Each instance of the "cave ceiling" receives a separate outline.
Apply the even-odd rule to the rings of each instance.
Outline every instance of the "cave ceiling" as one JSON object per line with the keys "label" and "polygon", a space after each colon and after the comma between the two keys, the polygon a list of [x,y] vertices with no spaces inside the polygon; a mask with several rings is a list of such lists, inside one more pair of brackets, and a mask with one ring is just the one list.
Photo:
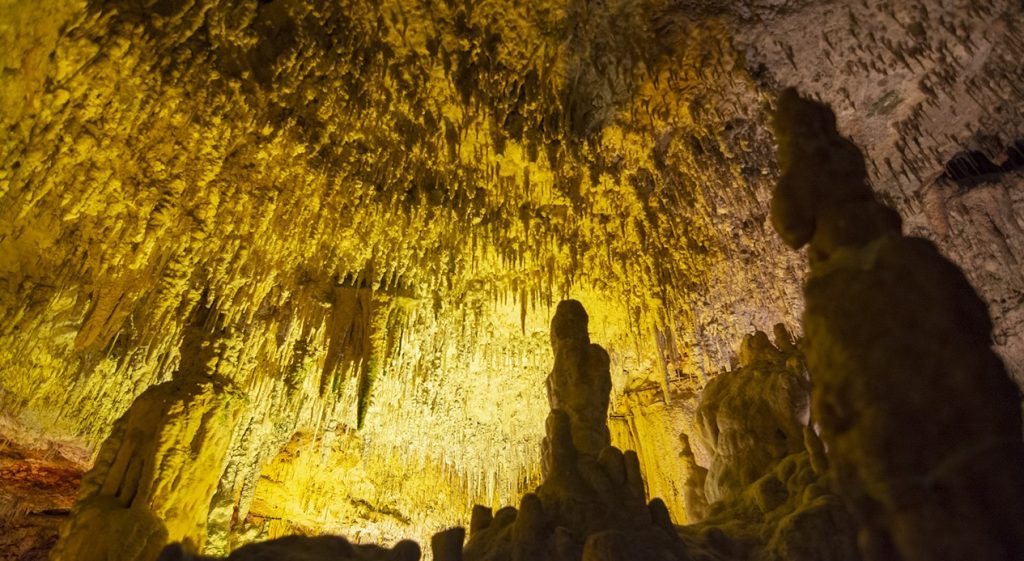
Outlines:
{"label": "cave ceiling", "polygon": [[[537,448],[547,410],[542,383],[550,360],[547,325],[555,303],[571,295],[591,310],[591,337],[610,350],[615,395],[638,389],[700,388],[711,374],[728,366],[742,334],[780,322],[798,326],[803,258],[785,250],[768,225],[768,199],[777,174],[768,116],[779,87],[793,85],[834,105],[844,131],[865,146],[875,187],[905,215],[909,231],[937,239],[979,285],[997,321],[997,342],[1015,373],[1024,357],[1024,281],[1012,272],[1023,255],[1019,196],[949,182],[946,164],[967,149],[995,160],[1024,135],[1020,3],[938,0],[841,2],[636,0],[527,2],[223,0],[7,0],[0,3],[3,81],[0,85],[0,365],[3,409],[26,427],[93,447],[138,393],[184,368],[204,368],[234,381],[248,397],[247,461],[266,466],[288,442],[315,442],[328,451],[358,433],[364,469],[387,471],[394,484],[436,465],[407,510],[438,499],[423,489],[456,481],[448,501],[510,503],[537,474]],[[1012,171],[997,181],[1021,181]]]}

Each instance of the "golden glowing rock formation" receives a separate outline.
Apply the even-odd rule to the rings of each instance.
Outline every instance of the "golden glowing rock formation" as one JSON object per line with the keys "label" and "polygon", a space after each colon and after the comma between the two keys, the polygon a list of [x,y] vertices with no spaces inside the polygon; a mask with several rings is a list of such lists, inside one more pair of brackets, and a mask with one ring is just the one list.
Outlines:
{"label": "golden glowing rock formation", "polygon": [[[211,501],[220,481],[226,454],[243,404],[243,397],[222,379],[209,378],[197,373],[189,373],[171,381],[151,387],[140,395],[122,418],[115,423],[112,433],[101,447],[94,466],[83,480],[71,518],[51,556],[55,560],[150,560],[169,541],[186,540],[200,548],[204,545]],[[115,539],[98,539],[98,536],[119,536]]]}
{"label": "golden glowing rock formation", "polygon": [[[120,444],[113,427],[180,371],[203,371],[222,381],[238,420],[215,437],[217,452],[204,460],[216,481],[206,512],[173,532],[219,556],[246,542],[297,532],[343,532],[354,541],[393,542],[465,523],[474,504],[514,504],[539,482],[551,356],[548,323],[557,302],[570,297],[587,303],[590,335],[605,348],[610,385],[608,437],[619,449],[635,449],[651,497],[662,496],[674,522],[687,522],[686,475],[699,474],[711,459],[694,430],[700,392],[717,374],[737,368],[734,343],[753,330],[781,322],[798,334],[805,260],[771,232],[768,205],[778,173],[769,118],[780,84],[793,84],[835,106],[841,126],[866,148],[863,169],[912,234],[932,237],[976,285],[994,317],[996,347],[1016,379],[1024,381],[1024,226],[1018,141],[1024,137],[1023,11],[1017,0],[812,2],[657,0],[420,1],[412,0],[0,0],[0,373],[0,436],[44,463],[50,448],[75,449],[75,474]],[[688,434],[692,463],[680,466],[681,430]],[[200,369],[188,357],[193,344],[204,345]],[[838,229],[829,238],[843,244],[851,233]],[[28,517],[51,510],[33,502]],[[21,506],[3,507],[21,521]]]}

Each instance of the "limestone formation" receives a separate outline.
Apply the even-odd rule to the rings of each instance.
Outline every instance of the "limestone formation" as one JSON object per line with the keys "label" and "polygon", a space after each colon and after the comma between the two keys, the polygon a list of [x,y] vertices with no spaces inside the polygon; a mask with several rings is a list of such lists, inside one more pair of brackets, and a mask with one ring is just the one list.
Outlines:
{"label": "limestone formation", "polygon": [[[675,523],[687,521],[687,478],[712,460],[691,425],[705,385],[734,366],[734,346],[746,332],[781,322],[798,332],[807,262],[772,231],[768,206],[778,176],[769,114],[781,85],[793,85],[836,108],[837,122],[865,152],[844,177],[867,174],[881,199],[903,217],[905,232],[933,240],[976,287],[993,319],[992,339],[1011,375],[1024,384],[1024,204],[1020,141],[1024,138],[1024,9],[1018,0],[529,0],[0,0],[0,440],[29,453],[18,465],[45,464],[59,443],[84,451],[83,469],[142,392],[173,378],[189,330],[218,342],[217,371],[247,404],[230,437],[225,468],[208,509],[205,554],[223,555],[243,544],[295,533],[342,533],[356,541],[391,543],[465,523],[473,503],[514,505],[543,478],[538,448],[550,406],[542,381],[552,369],[548,325],[558,300],[587,301],[591,335],[607,350],[611,383],[609,431],[614,446],[636,450],[650,495],[663,498]],[[9,535],[32,535],[30,520],[50,531],[68,517],[65,507],[12,510]],[[812,257],[818,261],[872,233],[833,223],[819,235]],[[806,232],[808,212],[829,212],[802,199],[781,210],[796,232]],[[875,229],[893,228],[895,215],[868,204],[858,210]],[[606,442],[601,434],[574,431],[575,445],[597,456]],[[823,445],[804,428],[815,474],[829,468]],[[692,465],[680,467],[681,430],[691,434]],[[212,320],[192,324],[193,311],[207,306]],[[69,484],[42,478],[56,494]],[[21,540],[12,549],[44,550]]]}
{"label": "limestone formation", "polygon": [[[518,508],[506,507],[494,512],[480,505],[474,509],[464,550],[454,546],[462,537],[449,531],[435,536],[435,558],[439,561],[553,560],[618,561],[636,560],[695,561],[781,560],[792,561],[860,561],[856,546],[857,527],[843,500],[829,489],[829,475],[814,458],[821,453],[808,415],[810,388],[802,354],[784,327],[776,327],[776,345],[761,331],[748,336],[741,346],[739,369],[716,376],[704,391],[698,410],[698,441],[713,453],[707,469],[697,465],[691,449],[688,460],[696,465],[687,471],[701,483],[690,526],[676,527],[661,499],[648,499],[637,453],[606,446],[596,457],[575,447],[571,417],[557,408],[550,412],[546,427],[545,452],[549,466],[544,479],[535,492],[523,495]],[[562,302],[552,323],[552,341],[576,340],[587,345],[586,316],[578,302]],[[565,391],[586,390],[586,378],[575,379],[583,388],[567,385]]]}
{"label": "limestone formation", "polygon": [[610,445],[610,435],[606,424],[611,384],[608,353],[599,346],[590,343],[587,313],[578,301],[569,300],[558,303],[551,325],[551,344],[554,355],[554,365],[546,381],[549,404],[552,410],[560,410],[568,417],[574,446],[577,451],[594,456]]}
{"label": "limestone formation", "polygon": [[708,471],[706,467],[699,465],[696,460],[689,441],[689,437],[685,432],[680,434],[682,445],[680,457],[688,475],[685,477],[683,498],[685,502],[687,519],[697,521],[704,519],[707,515],[708,500],[705,488]]}
{"label": "limestone formation", "polygon": [[[523,495],[518,509],[508,506],[493,514],[488,507],[474,507],[468,542],[464,544],[465,531],[459,527],[436,534],[430,544],[435,561],[557,560],[616,561],[639,559],[686,561],[686,548],[672,524],[664,503],[656,498],[648,503],[638,458],[633,451],[622,452],[606,444],[597,455],[577,447],[573,433],[577,428],[588,435],[601,434],[608,440],[605,419],[609,388],[607,355],[600,346],[590,344],[585,310],[577,300],[560,302],[551,325],[551,338],[556,363],[548,382],[558,403],[573,408],[574,415],[553,408],[548,416],[543,450],[547,467],[544,480],[533,493]],[[230,553],[227,560],[254,561],[265,559],[326,561],[331,560],[416,561],[421,553],[414,542],[401,542],[389,551],[371,545],[354,545],[339,536],[306,537],[292,536],[244,546]],[[213,560],[217,558],[191,554],[186,546],[178,543],[165,547],[157,561]],[[580,440],[593,445],[594,438]],[[603,388],[604,395],[594,395]]]}
{"label": "limestone formation", "polygon": [[574,449],[569,419],[562,411],[553,410],[548,420],[547,437],[552,462],[547,476],[536,492],[524,496],[518,508],[506,507],[491,515],[489,508],[475,519],[461,558],[467,561],[528,560],[551,560],[624,561],[628,559],[685,560],[685,546],[676,534],[663,503],[656,499],[647,504],[642,476],[635,453],[608,447],[596,458]]}
{"label": "limestone formation", "polygon": [[[78,499],[51,555],[53,561],[151,561],[168,541],[185,541],[201,549],[207,537],[207,521],[212,499],[223,474],[231,439],[245,401],[233,384],[216,373],[218,358],[216,341],[206,340],[199,329],[188,332],[182,343],[182,360],[173,380],[147,388],[115,424],[109,437],[104,441],[94,465],[83,478]],[[205,321],[206,314],[196,314],[195,321]],[[118,536],[114,539],[104,539],[100,536]]]}
{"label": "limestone formation", "polygon": [[[543,450],[545,470],[544,479],[535,492],[524,495],[518,509],[506,507],[492,514],[488,507],[474,508],[469,537],[461,556],[465,561],[532,560],[552,560],[623,561],[627,559],[685,560],[685,547],[675,531],[663,502],[657,499],[648,503],[637,454],[632,451],[623,452],[607,444],[609,439],[605,420],[610,386],[607,355],[601,347],[590,343],[586,312],[579,302],[570,300],[559,303],[551,325],[551,340],[556,363],[547,381],[552,408],[547,420]],[[453,553],[441,561],[452,561],[458,557]]]}
{"label": "limestone formation", "polygon": [[[72,515],[51,556],[52,560],[143,561],[152,560],[168,540],[188,540],[200,548],[205,540],[208,508],[222,473],[230,437],[241,405],[240,395],[221,380],[193,375],[152,387],[143,392],[124,416],[116,423],[111,435],[104,443],[94,466],[84,477]],[[104,535],[117,535],[118,540],[96,539]]]}
{"label": "limestone formation", "polygon": [[813,408],[838,492],[847,500],[863,527],[859,541],[864,560],[924,561],[943,558],[1006,561],[1024,558],[1024,451],[1019,393],[990,345],[992,325],[984,305],[958,268],[943,257],[929,240],[902,236],[894,212],[877,201],[869,190],[861,153],[837,132],[834,114],[821,104],[801,98],[791,89],[780,97],[776,123],[783,174],[772,204],[776,227],[794,248],[810,242],[811,274],[805,286],[806,306],[804,317],[807,361],[813,387]]}
{"label": "limestone formation", "polygon": [[697,422],[704,445],[712,454],[705,486],[706,497],[711,502],[733,498],[786,457],[804,450],[803,428],[807,423],[799,418],[809,405],[809,382],[804,378],[800,363],[786,365],[787,356],[775,348],[762,331],[744,338],[740,353],[740,369],[716,377],[705,387],[697,413]]}
{"label": "limestone formation", "polygon": [[694,442],[709,453],[706,470],[691,470],[687,490],[703,480],[703,494],[697,496],[699,518],[679,531],[693,550],[711,559],[740,559],[801,561],[830,560],[859,561],[856,545],[857,527],[843,500],[831,491],[828,473],[815,465],[814,453],[807,444],[808,435],[816,436],[807,416],[811,392],[801,354],[785,329],[777,325],[775,345],[759,330],[745,338],[740,347],[740,367],[716,376],[703,391],[697,411]]}

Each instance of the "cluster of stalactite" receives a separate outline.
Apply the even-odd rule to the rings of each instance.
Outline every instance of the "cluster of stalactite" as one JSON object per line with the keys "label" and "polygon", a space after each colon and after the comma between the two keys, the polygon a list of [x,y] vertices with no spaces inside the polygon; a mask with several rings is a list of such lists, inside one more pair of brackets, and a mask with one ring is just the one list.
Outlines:
{"label": "cluster of stalactite", "polygon": [[[685,444],[677,434],[699,414],[696,397],[711,378],[739,363],[731,346],[755,325],[800,325],[799,281],[808,267],[770,231],[767,206],[777,173],[767,115],[778,84],[793,84],[836,107],[843,128],[866,148],[865,175],[903,216],[906,231],[930,238],[965,271],[993,315],[996,348],[1018,380],[1024,370],[1023,191],[1020,186],[1022,9],[1011,0],[963,4],[941,0],[779,3],[751,0],[723,6],[701,1],[385,2],[16,0],[0,8],[0,117],[0,437],[18,441],[28,458],[12,457],[10,482],[52,469],[76,475],[112,453],[99,446],[110,435],[164,410],[137,405],[174,386],[182,408],[197,399],[231,422],[230,434],[208,435],[227,444],[203,543],[209,553],[225,553],[240,543],[298,531],[345,531],[375,541],[426,534],[467,517],[474,503],[511,504],[542,480],[542,461],[536,453],[547,412],[543,381],[549,362],[547,319],[565,296],[587,302],[593,334],[609,352],[613,413],[607,429],[618,448],[635,447],[652,495],[660,495],[678,523],[700,494],[673,470],[696,474],[712,457],[694,429]],[[68,496],[29,515],[62,519]],[[689,446],[694,465],[678,469],[673,458]],[[0,510],[21,515],[25,505],[9,505],[0,489]],[[58,443],[71,459],[50,457]]]}
{"label": "cluster of stalactite", "polygon": [[[899,215],[878,201],[868,185],[862,151],[838,133],[833,111],[788,89],[779,100],[775,121],[782,172],[772,204],[772,221],[781,238],[794,249],[809,244],[810,274],[805,285],[804,340],[795,341],[783,326],[776,326],[774,343],[761,331],[743,339],[736,369],[715,377],[701,393],[692,437],[683,435],[687,525],[677,526],[664,501],[649,494],[637,451],[614,448],[607,422],[611,384],[608,352],[591,342],[586,311],[577,300],[559,302],[549,329],[554,364],[547,378],[549,413],[541,446],[542,481],[514,507],[473,509],[468,534],[461,526],[437,533],[430,543],[435,561],[623,561],[642,558],[681,561],[787,560],[926,561],[949,555],[992,561],[1012,561],[1024,555],[1024,478],[1019,469],[1024,457],[1020,395],[990,344],[992,324],[982,303],[962,274],[926,240],[902,235]],[[200,536],[215,483],[203,461],[182,464],[173,434],[192,436],[197,458],[215,458],[228,448],[216,431],[178,429],[181,425],[232,414],[215,379],[207,377],[153,388],[139,398],[123,419],[84,483],[82,496],[55,552],[56,559],[147,559],[167,540]],[[417,560],[422,552],[414,542],[400,542],[391,549],[351,544],[342,537],[291,537],[240,547],[229,559],[291,558]],[[161,561],[200,559],[188,551],[197,544],[189,540],[162,549]],[[123,541],[96,540],[96,522],[117,525]],[[166,480],[192,482],[183,490],[159,491]],[[156,397],[183,382],[192,390],[171,390],[172,399]],[[181,400],[203,402],[174,415]]]}
{"label": "cluster of stalactite", "polygon": [[[248,402],[233,438],[234,491],[249,505],[262,469],[298,433],[311,433],[309,454],[323,453],[359,430],[377,478],[407,468],[385,465],[394,457],[416,457],[405,479],[440,471],[460,503],[518,497],[540,473],[533,451],[546,410],[542,391],[547,318],[554,303],[568,294],[586,300],[613,358],[620,388],[676,380],[699,388],[707,374],[728,363],[729,342],[749,321],[719,322],[707,310],[725,301],[750,318],[791,315],[798,306],[793,278],[800,265],[763,234],[763,216],[748,221],[753,201],[767,201],[769,177],[751,170],[768,155],[770,136],[763,126],[720,138],[710,121],[764,122],[762,94],[751,84],[719,24],[678,32],[685,24],[666,2],[538,3],[309,2],[277,0],[270,2],[12,2],[3,7],[4,66],[12,77],[0,84],[0,127],[8,131],[0,151],[0,379],[4,412],[39,435],[96,448],[136,397],[182,370],[182,340],[198,336],[216,350],[216,373],[229,380]],[[766,270],[749,269],[748,282],[779,287],[774,295],[751,294],[728,265],[730,254],[773,264]],[[713,223],[725,215],[749,236],[723,235]],[[311,494],[304,516],[318,518],[326,506]],[[514,400],[523,406],[497,415],[489,413]]]}

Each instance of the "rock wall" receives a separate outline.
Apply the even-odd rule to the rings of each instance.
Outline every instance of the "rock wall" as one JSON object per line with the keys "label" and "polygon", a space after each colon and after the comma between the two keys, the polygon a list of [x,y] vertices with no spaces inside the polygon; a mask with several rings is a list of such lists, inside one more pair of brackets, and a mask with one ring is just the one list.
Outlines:
{"label": "rock wall", "polygon": [[[8,0],[0,5],[0,407],[34,438],[69,440],[94,449],[146,389],[168,381],[177,367],[196,310],[209,309],[201,328],[216,348],[218,370],[250,403],[233,433],[223,482],[214,494],[212,552],[224,553],[244,525],[262,472],[296,434],[315,434],[306,452],[345,460],[332,441],[362,446],[368,494],[383,497],[389,488],[417,498],[401,506],[406,521],[412,512],[434,512],[415,532],[423,536],[467,513],[474,501],[494,505],[514,503],[540,477],[540,459],[535,453],[548,408],[542,382],[549,367],[547,320],[556,301],[572,296],[588,303],[592,329],[608,352],[614,403],[644,396],[623,441],[658,443],[640,454],[642,465],[669,474],[659,448],[682,452],[681,425],[661,426],[654,397],[697,394],[714,374],[732,369],[733,344],[756,327],[782,322],[796,333],[803,304],[801,255],[786,251],[768,224],[768,201],[778,174],[768,122],[776,92],[794,84],[836,106],[842,127],[866,148],[866,172],[885,199],[904,216],[908,233],[932,237],[977,287],[993,317],[996,344],[1013,377],[1023,380],[1020,259],[1021,13],[1019,2],[964,3],[953,0],[788,2],[614,1],[417,3],[400,0],[313,5],[303,1]],[[327,510],[334,492],[303,496],[302,527]],[[680,497],[668,477],[648,486]],[[666,409],[666,424],[689,416]],[[443,509],[428,492],[442,487]]]}
{"label": "rock wall", "polygon": [[59,446],[47,447],[23,446],[11,437],[0,449],[0,558],[4,561],[44,561],[58,538],[60,529],[66,521],[81,482],[84,464],[89,460],[73,449],[63,449]]}
{"label": "rock wall", "polygon": [[[686,497],[686,484],[698,465],[685,463],[682,456],[685,447],[680,435],[693,434],[694,420],[698,400],[688,386],[674,385],[670,390],[670,400],[667,404],[660,389],[630,393],[614,405],[609,421],[613,445],[623,450],[634,450],[638,454],[647,487],[648,496],[661,498],[666,504],[675,524],[693,522],[704,517],[691,512],[692,501]],[[700,497],[704,495],[703,486],[701,482]]]}
{"label": "rock wall", "polygon": [[1020,239],[1021,206],[1019,195],[1021,180],[1014,148],[1024,135],[1020,80],[1023,43],[1019,31],[1024,15],[1018,2],[1002,0],[980,4],[951,1],[912,0],[901,2],[809,2],[791,10],[760,10],[747,13],[750,23],[736,37],[756,78],[773,88],[792,86],[834,108],[841,129],[864,149],[869,179],[880,197],[903,217],[907,234],[931,239],[963,272],[985,302],[995,324],[995,346],[1019,386],[1024,383],[1020,276],[1016,274],[1024,252]]}

